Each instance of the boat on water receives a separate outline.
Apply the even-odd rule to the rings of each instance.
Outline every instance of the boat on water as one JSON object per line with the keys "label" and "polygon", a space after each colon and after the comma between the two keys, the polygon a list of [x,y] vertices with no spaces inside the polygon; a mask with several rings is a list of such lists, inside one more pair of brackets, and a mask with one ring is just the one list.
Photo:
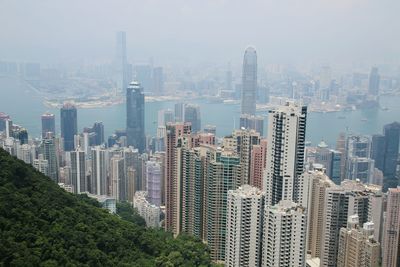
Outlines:
{"label": "boat on water", "polygon": [[363,122],[367,122],[369,120],[366,118],[362,118],[361,121]]}
{"label": "boat on water", "polygon": [[346,119],[346,116],[339,116],[336,118],[341,119]]}

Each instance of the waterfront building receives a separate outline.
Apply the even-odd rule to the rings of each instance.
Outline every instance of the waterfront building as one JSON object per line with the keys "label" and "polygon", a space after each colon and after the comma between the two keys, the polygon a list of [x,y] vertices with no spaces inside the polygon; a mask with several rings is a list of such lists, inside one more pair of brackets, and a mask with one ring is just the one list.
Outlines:
{"label": "waterfront building", "polygon": [[138,149],[141,154],[146,148],[145,137],[144,119],[145,109],[145,98],[143,93],[143,89],[139,82],[131,82],[126,91],[126,101],[127,122],[126,127],[127,141],[127,145]]}
{"label": "waterfront building", "polygon": [[64,140],[63,145],[66,152],[72,151],[75,149],[74,144],[74,136],[78,134],[77,121],[77,110],[74,105],[69,103],[65,103],[61,109],[60,111],[61,123],[61,136]]}
{"label": "waterfront building", "polygon": [[373,67],[372,69],[371,67],[371,71],[369,76],[368,91],[371,95],[379,95],[380,80],[380,76],[377,67]]}
{"label": "waterfront building", "polygon": [[154,68],[153,69],[153,93],[157,95],[163,95],[164,93],[164,79],[163,68],[161,67],[156,67]]}
{"label": "waterfront building", "polygon": [[50,113],[45,113],[41,116],[42,132],[42,138],[44,138],[46,137],[48,133],[52,133],[52,134],[54,137],[56,133],[55,126],[55,115]]}
{"label": "waterfront building", "polygon": [[201,130],[201,123],[200,108],[198,105],[190,104],[186,104],[184,110],[184,121],[187,122],[191,123],[191,131],[194,133],[200,132]]}
{"label": "waterfront building", "polygon": [[256,51],[254,47],[247,47],[245,51],[243,62],[242,83],[242,89],[241,110],[241,114],[255,115],[256,109],[257,80],[257,55]]}
{"label": "waterfront building", "polygon": [[261,252],[264,209],[264,201],[265,195],[260,189],[247,185],[243,185],[237,189],[228,191],[227,202],[226,247],[225,266],[229,267],[252,266],[259,266],[261,262]]}

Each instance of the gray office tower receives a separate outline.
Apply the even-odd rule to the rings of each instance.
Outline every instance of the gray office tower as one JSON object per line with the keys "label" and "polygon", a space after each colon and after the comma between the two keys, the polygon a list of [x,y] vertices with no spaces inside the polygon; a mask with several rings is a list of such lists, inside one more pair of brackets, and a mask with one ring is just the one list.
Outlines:
{"label": "gray office tower", "polygon": [[117,88],[122,91],[125,88],[127,88],[129,82],[128,77],[129,76],[128,69],[127,59],[126,44],[126,33],[122,31],[116,33],[116,51],[115,66],[116,76]]}
{"label": "gray office tower", "polygon": [[60,111],[61,125],[61,137],[63,138],[64,150],[65,151],[73,151],[74,149],[74,137],[77,133],[77,110],[73,104],[67,103],[65,104],[64,104]]}
{"label": "gray office tower", "polygon": [[368,89],[369,93],[373,95],[377,95],[379,94],[380,76],[378,72],[378,68],[377,67],[373,67],[371,70],[369,77],[369,84]]}
{"label": "gray office tower", "polygon": [[139,82],[133,81],[128,87],[126,93],[126,101],[127,123],[126,127],[127,137],[127,142],[128,146],[132,146],[138,149],[141,154],[145,148],[144,118],[145,110],[145,100],[142,87]]}
{"label": "gray office tower", "polygon": [[198,105],[190,104],[186,104],[184,110],[184,122],[190,122],[192,131],[194,133],[201,131],[201,123],[200,108]]}
{"label": "gray office tower", "polygon": [[55,135],[55,115],[50,113],[46,113],[41,116],[42,128],[42,138],[46,138],[46,135],[51,132],[54,137]]}
{"label": "gray office tower", "polygon": [[393,123],[385,125],[383,133],[385,138],[385,150],[383,172],[384,176],[392,178],[396,175],[396,170],[398,162],[399,147],[400,129],[400,122],[393,122]]}
{"label": "gray office tower", "polygon": [[247,47],[245,51],[243,62],[242,85],[241,114],[255,115],[256,109],[257,80],[257,56],[255,48],[251,47]]}

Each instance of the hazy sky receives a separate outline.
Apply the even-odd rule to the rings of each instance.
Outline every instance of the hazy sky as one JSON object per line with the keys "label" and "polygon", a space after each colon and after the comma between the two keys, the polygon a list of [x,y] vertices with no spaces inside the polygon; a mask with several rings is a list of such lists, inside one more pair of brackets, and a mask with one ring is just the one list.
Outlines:
{"label": "hazy sky", "polygon": [[156,63],[180,62],[181,63],[203,61],[224,63],[229,61],[240,62],[245,48],[249,43],[256,47],[260,60],[265,63],[282,62],[317,61],[325,62],[340,61],[399,62],[400,54],[400,0],[394,0],[241,0],[158,0],[128,1],[110,0],[0,0],[0,60],[30,60],[50,63],[67,62],[108,62],[114,57],[115,31],[122,30],[127,32],[128,56],[130,60],[145,60],[152,56]]}

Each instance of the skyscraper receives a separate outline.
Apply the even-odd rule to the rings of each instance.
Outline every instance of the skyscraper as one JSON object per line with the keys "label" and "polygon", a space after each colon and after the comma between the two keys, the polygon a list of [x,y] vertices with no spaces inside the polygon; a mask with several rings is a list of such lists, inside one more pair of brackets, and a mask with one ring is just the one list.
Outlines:
{"label": "skyscraper", "polygon": [[238,189],[228,191],[227,204],[226,235],[225,266],[229,267],[232,266],[236,267],[243,266],[259,266],[261,262],[261,251],[264,208],[264,202],[265,194],[259,189],[248,185],[244,185]]}
{"label": "skyscraper", "polygon": [[129,82],[128,77],[127,59],[126,42],[126,33],[122,31],[120,31],[116,33],[116,53],[115,64],[116,78],[117,88],[121,91],[125,88],[127,88]]}
{"label": "skyscraper", "polygon": [[271,206],[266,206],[264,220],[262,262],[262,267],[277,266],[296,266],[301,267],[305,265],[306,223],[307,218],[305,208],[289,200],[281,200],[278,204]]}
{"label": "skyscraper", "polygon": [[191,128],[193,133],[197,133],[197,132],[201,131],[201,125],[200,108],[198,105],[190,104],[186,104],[184,110],[184,121],[186,122],[190,122],[191,124]]}
{"label": "skyscraper", "polygon": [[47,133],[51,132],[55,137],[55,115],[50,113],[46,113],[41,116],[42,130],[42,138],[45,138],[47,134]]}
{"label": "skyscraper", "polygon": [[257,80],[257,56],[256,51],[254,47],[247,47],[245,51],[243,62],[242,85],[241,113],[244,114],[255,115],[256,109]]}
{"label": "skyscraper", "polygon": [[67,151],[72,151],[75,149],[74,144],[74,136],[77,135],[78,131],[77,120],[77,110],[74,105],[69,103],[65,103],[61,109],[60,111],[61,123],[61,137],[63,138],[64,142],[64,151],[69,152]]}
{"label": "skyscraper", "polygon": [[388,192],[387,201],[386,217],[383,236],[383,267],[394,267],[399,266],[400,262],[400,187],[395,188],[390,188]]}
{"label": "skyscraper", "polygon": [[250,171],[249,184],[262,190],[263,190],[263,183],[264,171],[266,167],[267,140],[265,139],[261,139],[259,145],[253,145],[251,152]]}
{"label": "skyscraper", "polygon": [[298,203],[301,193],[298,191],[302,190],[302,185],[299,180],[299,176],[303,173],[304,167],[304,158],[305,136],[306,127],[307,107],[302,105],[302,107],[290,102],[285,105],[275,110],[269,111],[268,147],[266,169],[263,188],[266,192],[266,205],[273,206],[283,199],[290,200]]}
{"label": "skyscraper", "polygon": [[158,126],[164,126],[164,128],[167,123],[171,123],[175,121],[174,118],[174,112],[170,109],[163,109],[158,111]]}
{"label": "skyscraper", "polygon": [[379,94],[380,76],[378,72],[378,68],[377,67],[373,67],[371,70],[369,77],[369,81],[368,88],[369,93],[373,95],[377,95]]}
{"label": "skyscraper", "polygon": [[127,104],[126,102],[127,122],[126,128],[127,136],[127,145],[137,148],[141,154],[145,149],[145,130],[144,125],[145,103],[144,96],[142,88],[138,82],[132,82],[128,87],[126,92]]}
{"label": "skyscraper", "polygon": [[396,170],[398,162],[400,131],[400,122],[393,122],[393,123],[385,125],[383,133],[385,137],[385,148],[384,163],[383,174],[387,177],[394,177],[396,173]]}
{"label": "skyscraper", "polygon": [[375,168],[376,168],[382,171],[384,170],[385,149],[386,148],[385,144],[386,140],[385,141],[385,136],[381,134],[376,134],[372,136],[371,154],[371,158],[375,161]]}
{"label": "skyscraper", "polygon": [[183,103],[176,103],[174,106],[175,122],[183,122],[184,120],[185,104]]}

